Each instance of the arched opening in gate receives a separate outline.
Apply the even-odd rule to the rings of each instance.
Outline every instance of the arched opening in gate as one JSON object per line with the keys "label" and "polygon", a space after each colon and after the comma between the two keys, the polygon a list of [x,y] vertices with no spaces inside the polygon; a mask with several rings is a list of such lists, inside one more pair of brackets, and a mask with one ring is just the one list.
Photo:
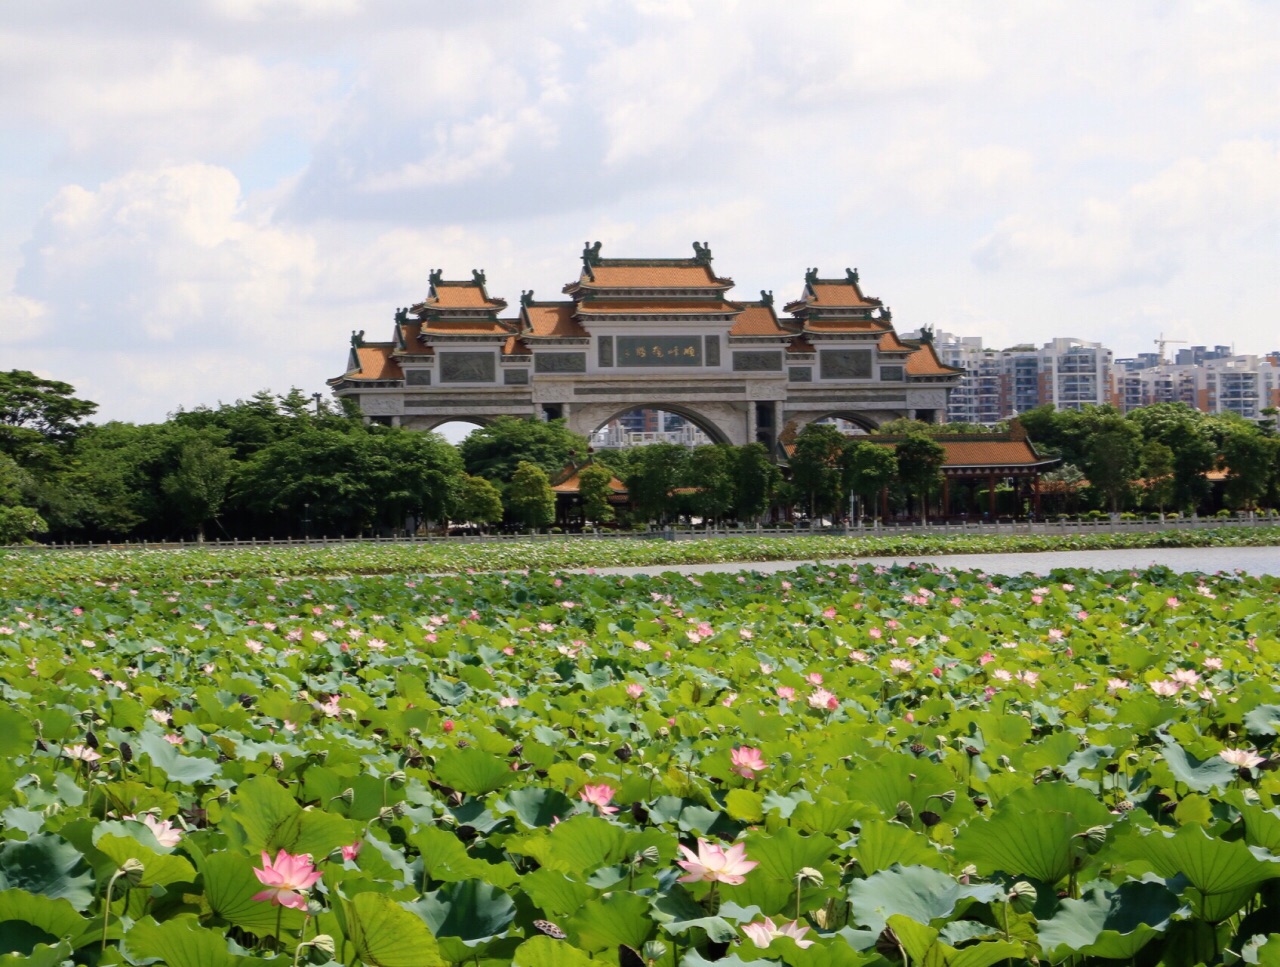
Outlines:
{"label": "arched opening in gate", "polygon": [[849,411],[833,411],[811,421],[812,423],[833,425],[843,434],[851,436],[865,436],[876,431],[878,425],[875,420],[861,413]]}
{"label": "arched opening in gate", "polygon": [[669,443],[689,447],[730,442],[722,431],[712,422],[688,408],[664,404],[629,407],[619,411],[600,424],[588,437],[593,450],[617,450],[659,443]]}
{"label": "arched opening in gate", "polygon": [[460,420],[450,418],[422,428],[440,434],[449,442],[455,445],[459,444],[469,435],[476,430],[488,425],[490,421],[482,419]]}

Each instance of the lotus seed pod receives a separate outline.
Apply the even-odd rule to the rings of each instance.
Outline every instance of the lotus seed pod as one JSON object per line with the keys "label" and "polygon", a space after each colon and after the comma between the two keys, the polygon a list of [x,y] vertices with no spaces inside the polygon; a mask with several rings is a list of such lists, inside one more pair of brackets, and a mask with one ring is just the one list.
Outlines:
{"label": "lotus seed pod", "polygon": [[896,807],[895,818],[909,825],[912,821],[914,817],[914,810],[911,804],[905,801],[900,801]]}
{"label": "lotus seed pod", "polygon": [[596,757],[594,753],[588,752],[582,752],[577,759],[577,763],[580,768],[587,769],[594,765],[596,761]]}
{"label": "lotus seed pod", "polygon": [[932,797],[942,801],[949,806],[954,804],[956,798],[956,794],[955,790],[948,790]]}
{"label": "lotus seed pod", "polygon": [[145,873],[145,866],[140,860],[131,857],[124,860],[120,868],[124,878],[130,887],[137,887],[141,882]]}
{"label": "lotus seed pod", "polygon": [[775,759],[777,764],[784,767],[789,765],[793,759],[792,753],[788,751],[785,751],[778,754]]}
{"label": "lotus seed pod", "polygon": [[349,805],[354,801],[354,788],[348,787],[341,792],[338,796],[333,797],[334,800],[340,800],[346,804]]}
{"label": "lotus seed pod", "polygon": [[670,731],[668,727],[664,726],[657,729],[656,736],[661,739],[667,739],[670,735]]}
{"label": "lotus seed pod", "polygon": [[1100,851],[1105,844],[1108,829],[1104,826],[1098,825],[1090,828],[1076,837],[1082,841],[1083,847],[1088,854],[1093,855]]}
{"label": "lotus seed pod", "polygon": [[403,785],[406,779],[406,775],[402,770],[397,770],[386,776],[386,781],[394,786]]}
{"label": "lotus seed pod", "polygon": [[824,878],[822,873],[815,868],[806,866],[800,869],[794,877],[799,887],[809,886],[820,887],[824,885]]}
{"label": "lotus seed pod", "polygon": [[997,758],[997,763],[1000,767],[1009,771],[1014,771],[1010,758],[1006,755],[1002,755]]}
{"label": "lotus seed pod", "polygon": [[336,946],[334,938],[330,935],[326,934],[316,934],[308,943],[312,948],[320,951],[326,955],[332,957],[336,950]]}
{"label": "lotus seed pod", "polygon": [[283,757],[278,753],[274,753],[271,758],[271,766],[277,771],[282,771],[285,765]]}
{"label": "lotus seed pod", "polygon": [[1029,882],[1024,880],[1015,882],[1007,896],[1008,901],[1015,912],[1022,913],[1030,912],[1034,907],[1038,898],[1036,888]]}

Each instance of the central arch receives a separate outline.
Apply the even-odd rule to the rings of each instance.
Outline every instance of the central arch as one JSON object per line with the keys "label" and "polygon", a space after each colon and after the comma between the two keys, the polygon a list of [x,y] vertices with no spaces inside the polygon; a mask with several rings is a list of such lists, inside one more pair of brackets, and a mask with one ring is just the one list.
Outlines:
{"label": "central arch", "polygon": [[747,441],[745,405],[725,402],[701,402],[695,406],[683,403],[647,400],[643,402],[619,402],[615,401],[574,405],[568,415],[569,429],[591,438],[612,421],[638,410],[651,410],[660,411],[681,417],[706,435],[710,442],[739,445]]}

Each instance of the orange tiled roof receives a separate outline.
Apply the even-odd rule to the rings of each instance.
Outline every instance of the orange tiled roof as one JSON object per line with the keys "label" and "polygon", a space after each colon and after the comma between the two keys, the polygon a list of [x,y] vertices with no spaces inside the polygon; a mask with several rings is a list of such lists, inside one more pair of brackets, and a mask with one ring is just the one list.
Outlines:
{"label": "orange tiled roof", "polygon": [[788,345],[787,350],[790,353],[815,353],[816,351],[812,343],[803,337],[797,337]]}
{"label": "orange tiled roof", "polygon": [[735,319],[732,327],[729,332],[729,336],[760,336],[791,335],[790,331],[781,326],[771,306],[760,304],[747,304],[744,310]]}
{"label": "orange tiled roof", "polygon": [[523,314],[530,336],[541,338],[553,337],[572,338],[586,338],[588,334],[573,317],[576,306],[573,302],[547,304],[534,304],[525,306]]}
{"label": "orange tiled roof", "polygon": [[903,343],[894,331],[890,330],[885,333],[878,342],[878,349],[882,352],[914,352],[914,348]]}
{"label": "orange tiled roof", "polygon": [[907,358],[906,373],[913,376],[928,375],[947,375],[964,372],[962,370],[947,366],[940,362],[932,345],[928,343],[924,343]]}
{"label": "orange tiled roof", "polygon": [[423,345],[418,339],[421,328],[421,323],[414,321],[401,324],[400,329],[400,337],[404,348],[398,348],[396,352],[406,355],[430,355],[434,353],[434,348]]}
{"label": "orange tiled roof", "polygon": [[502,351],[502,355],[528,355],[531,351],[527,344],[518,336],[513,335],[508,337],[503,346]]}
{"label": "orange tiled roof", "polygon": [[603,260],[598,264],[592,266],[593,279],[584,272],[578,284],[585,288],[637,288],[728,287],[732,284],[730,280],[718,278],[706,263],[652,263],[643,261],[632,263]]}
{"label": "orange tiled roof", "polygon": [[345,378],[351,380],[396,380],[403,379],[403,373],[399,365],[391,356],[393,347],[389,345],[373,346],[366,345],[356,348],[358,368],[347,373]]}
{"label": "orange tiled roof", "polygon": [[597,315],[639,313],[646,314],[670,314],[737,313],[744,309],[741,305],[723,300],[697,299],[684,299],[664,301],[655,299],[647,300],[590,300],[579,303],[576,308],[577,313],[585,315]]}
{"label": "orange tiled roof", "polygon": [[458,308],[471,309],[501,309],[507,306],[506,300],[489,298],[481,285],[471,282],[446,282],[442,281],[433,286],[433,294],[414,308],[438,309]]}
{"label": "orange tiled roof", "polygon": [[858,319],[846,320],[822,318],[806,318],[803,324],[805,329],[814,332],[866,332],[885,331],[889,326],[884,322],[877,319]]}
{"label": "orange tiled roof", "polygon": [[860,291],[857,285],[852,283],[818,282],[808,286],[804,300],[812,305],[823,307],[873,307],[882,304],[879,299],[867,299]]}
{"label": "orange tiled roof", "polygon": [[[578,493],[580,489],[579,475],[581,470],[593,464],[589,463],[577,468],[571,464],[562,470],[562,478],[550,487],[555,493]],[[611,476],[609,484],[611,490],[616,494],[624,494],[628,492],[626,486],[615,476]]]}
{"label": "orange tiled roof", "polygon": [[1043,462],[1027,440],[1016,441],[995,439],[990,441],[955,441],[937,440],[945,453],[944,467],[1003,466],[1031,465]]}
{"label": "orange tiled roof", "polygon": [[499,334],[509,331],[499,320],[469,319],[467,320],[428,320],[421,324],[421,332],[429,334],[452,335],[492,335]]}

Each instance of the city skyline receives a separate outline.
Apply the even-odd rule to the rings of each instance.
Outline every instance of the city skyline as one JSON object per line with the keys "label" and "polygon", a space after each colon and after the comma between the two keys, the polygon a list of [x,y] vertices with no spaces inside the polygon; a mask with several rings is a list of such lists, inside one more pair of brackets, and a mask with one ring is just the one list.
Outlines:
{"label": "city skyline", "polygon": [[606,257],[684,257],[691,239],[707,240],[741,300],[771,289],[781,305],[798,296],[807,267],[832,276],[857,267],[867,292],[892,307],[896,326],[976,334],[998,347],[1065,336],[1106,343],[1119,358],[1151,351],[1158,336],[1259,354],[1276,350],[1280,221],[1280,8],[1258,1],[1208,5],[1049,3],[984,15],[938,2],[798,2],[783,12],[763,5],[646,0],[487,5],[211,0],[178,5],[146,0],[124,8],[12,5],[0,13],[0,129],[9,148],[0,159],[0,369],[31,369],[99,403],[98,420],[160,421],[171,411],[299,387],[311,394],[341,372],[350,331],[388,339],[395,309],[423,298],[432,268],[456,279],[484,269],[492,292],[515,306],[523,289],[557,299],[566,278],[564,253],[599,238]]}

